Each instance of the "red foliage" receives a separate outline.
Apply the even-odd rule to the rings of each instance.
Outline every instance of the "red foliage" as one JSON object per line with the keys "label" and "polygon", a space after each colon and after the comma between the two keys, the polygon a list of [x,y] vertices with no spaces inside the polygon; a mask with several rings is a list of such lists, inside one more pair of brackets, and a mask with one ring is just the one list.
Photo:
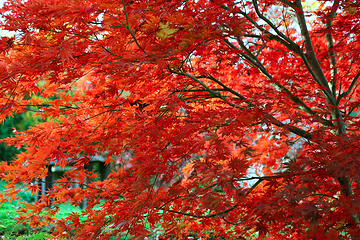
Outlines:
{"label": "red foliage", "polygon": [[[87,239],[106,239],[121,232],[142,240],[160,225],[163,238],[185,238],[191,230],[205,236],[210,234],[228,239],[243,239],[255,236],[266,239],[357,239],[360,234],[360,182],[359,159],[360,144],[358,108],[360,101],[359,83],[360,27],[360,0],[313,1],[302,7],[301,0],[240,0],[125,0],[119,1],[81,0],[7,0],[0,12],[2,16],[0,24],[3,29],[16,32],[14,37],[0,39],[0,119],[28,110],[34,110],[47,121],[4,141],[26,149],[9,165],[1,165],[2,179],[9,182],[8,191],[2,192],[2,201],[17,194],[16,182],[30,183],[28,189],[36,192],[33,181],[44,177],[50,160],[60,166],[73,165],[66,178],[60,179],[48,196],[37,203],[24,205],[27,218],[37,226],[51,223],[59,205],[68,200],[76,206],[82,198],[87,198],[88,206],[81,214],[72,214],[65,220],[57,221],[57,234],[66,238]],[[84,167],[93,154],[106,154],[108,164],[120,164],[105,181],[86,181],[95,176]],[[53,206],[48,210],[46,202],[51,200]],[[84,188],[72,186],[75,181]],[[46,217],[40,217],[47,208]]]}

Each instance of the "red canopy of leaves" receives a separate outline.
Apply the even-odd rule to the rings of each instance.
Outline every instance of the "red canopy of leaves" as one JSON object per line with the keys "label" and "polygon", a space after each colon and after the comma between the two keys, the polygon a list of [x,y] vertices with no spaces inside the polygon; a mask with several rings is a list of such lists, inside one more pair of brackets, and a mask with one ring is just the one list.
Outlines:
{"label": "red canopy of leaves", "polygon": [[[84,211],[57,222],[56,234],[65,238],[88,239],[107,239],[122,233],[140,239],[150,236],[160,226],[163,238],[185,238],[191,231],[203,236],[211,235],[231,239],[247,239],[252,237],[280,239],[356,239],[360,235],[359,142],[359,108],[360,1],[336,0],[327,1],[253,0],[236,1],[226,0],[124,0],[120,1],[85,0],[7,0],[2,10],[1,28],[13,32],[14,37],[0,37],[0,120],[27,110],[33,110],[47,121],[18,134],[4,142],[27,149],[10,164],[1,165],[2,179],[9,182],[9,190],[3,193],[3,200],[16,194],[16,183],[25,182],[33,192],[37,190],[32,182],[45,176],[51,160],[62,167],[72,165],[65,178],[59,180],[53,190],[36,204],[24,205],[26,216],[34,225],[49,224],[61,204],[67,201],[76,205],[85,197],[89,205]],[[84,167],[94,154],[107,155],[106,163],[117,166],[105,181],[86,181],[95,176]],[[45,202],[53,198],[51,209]],[[39,217],[45,209],[47,217]],[[72,186],[75,181],[83,188]]]}

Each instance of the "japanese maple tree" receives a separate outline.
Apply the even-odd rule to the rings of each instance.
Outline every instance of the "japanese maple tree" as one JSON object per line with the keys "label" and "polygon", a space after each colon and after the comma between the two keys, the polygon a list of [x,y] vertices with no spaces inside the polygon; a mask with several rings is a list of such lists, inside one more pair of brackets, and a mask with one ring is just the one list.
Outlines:
{"label": "japanese maple tree", "polygon": [[[248,239],[252,237],[280,239],[358,239],[360,235],[360,170],[359,166],[360,136],[359,128],[360,80],[360,0],[305,1],[293,0],[44,0],[7,0],[2,10],[1,28],[14,33],[14,37],[2,37],[0,41],[0,120],[30,110],[47,120],[4,141],[8,144],[27,149],[10,163],[1,165],[2,179],[8,182],[8,190],[2,193],[2,200],[13,199],[18,191],[16,184],[22,182],[34,193],[39,190],[35,182],[46,176],[49,162],[54,162],[61,167],[72,166],[47,194],[34,204],[24,204],[24,217],[35,226],[56,223],[55,236],[71,239],[106,239],[123,234],[142,240],[160,227],[163,239],[185,239],[192,231],[203,237],[210,236],[226,239]],[[107,164],[113,164],[114,171],[103,181],[96,181],[96,174],[85,167],[92,155],[105,154]],[[53,220],[60,205],[66,202],[76,205],[86,197],[88,205],[84,212],[71,214],[64,220]]]}

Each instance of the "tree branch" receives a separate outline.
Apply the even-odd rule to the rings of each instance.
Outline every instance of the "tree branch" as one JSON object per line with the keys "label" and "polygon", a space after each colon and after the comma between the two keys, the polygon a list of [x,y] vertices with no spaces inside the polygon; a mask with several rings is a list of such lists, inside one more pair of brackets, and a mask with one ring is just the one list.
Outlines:
{"label": "tree branch", "polygon": [[187,73],[182,71],[178,72],[175,71],[169,68],[169,70],[171,73],[178,74],[184,76],[186,76],[192,79],[198,83],[208,92],[215,97],[219,98],[223,100],[228,104],[233,107],[239,108],[241,109],[243,108],[235,104],[228,101],[225,96],[223,96],[218,92],[213,91],[212,89],[207,86],[195,76],[193,76]]}
{"label": "tree branch", "polygon": [[331,77],[330,84],[331,90],[334,96],[336,96],[337,74],[336,60],[334,48],[334,41],[332,33],[332,25],[333,19],[339,6],[339,0],[335,0],[335,1],[332,7],[332,10],[328,16],[328,20],[326,24],[326,32],[325,36],[327,41],[327,47],[329,51],[329,53],[328,53],[331,71]]}
{"label": "tree branch", "polygon": [[[200,216],[198,215],[191,214],[173,210],[156,207],[154,208],[161,210],[174,213],[179,214],[186,216],[189,216],[195,218],[203,219],[216,217],[221,216],[235,209],[238,205],[238,202],[231,207],[224,211],[218,213],[207,215]],[[262,179],[258,179],[258,180],[245,194],[245,196],[249,195],[261,182],[265,180],[265,178],[260,178]]]}
{"label": "tree branch", "polygon": [[239,225],[245,221],[242,221],[235,223],[229,221],[224,217],[221,218],[225,221],[225,222],[230,224],[233,225]]}
{"label": "tree branch", "polygon": [[258,7],[257,0],[252,0],[256,14],[260,17],[259,18],[266,22],[277,34],[279,36],[291,45],[296,46],[298,45],[294,42],[284,34],[278,30],[278,28],[267,18],[259,11]]}
{"label": "tree branch", "polygon": [[358,73],[355,77],[351,83],[351,84],[347,91],[340,94],[337,99],[337,104],[339,104],[340,100],[344,97],[351,93],[352,90],[360,76],[360,73]]}
{"label": "tree branch", "polygon": [[296,0],[296,4],[298,9],[296,12],[296,16],[298,21],[305,46],[306,50],[306,59],[308,60],[309,64],[315,75],[316,82],[321,86],[326,88],[322,90],[326,98],[328,103],[335,106],[336,105],[336,101],[335,97],[330,90],[330,88],[323,71],[317,58],[315,52],[307,26],[304,14],[304,11],[301,2],[301,0]]}
{"label": "tree branch", "polygon": [[[281,84],[277,82],[272,81],[271,84],[278,92],[282,92],[286,94],[292,102],[296,104],[299,110],[304,112],[310,116],[312,116],[316,114],[316,112],[314,111],[304,103],[301,99],[296,96],[292,94],[293,93]],[[242,50],[248,54],[248,55],[244,54],[240,55],[243,56],[247,60],[258,68],[263,74],[266,78],[270,80],[274,78],[273,77],[266,69],[262,64],[245,46],[240,38],[238,37],[237,39]],[[332,122],[328,120],[320,118],[317,119],[322,125],[327,126],[333,126]],[[224,39],[225,43],[229,45],[232,49],[240,50],[234,45],[229,41],[226,39]]]}
{"label": "tree branch", "polygon": [[279,0],[279,1],[288,6],[292,7],[294,10],[296,8],[296,4],[291,2],[287,0]]}
{"label": "tree branch", "polygon": [[313,135],[310,133],[304,130],[294,126],[293,125],[285,124],[281,122],[274,117],[272,116],[268,116],[271,121],[271,123],[279,127],[285,128],[289,130],[291,132],[295,134],[308,140],[313,140]]}
{"label": "tree branch", "polygon": [[134,40],[136,44],[142,52],[143,51],[146,55],[146,51],[143,48],[139,43],[136,38],[136,37],[132,31],[129,24],[128,13],[127,15],[126,5],[124,0],[122,0],[124,12],[126,19],[126,28],[130,33]]}

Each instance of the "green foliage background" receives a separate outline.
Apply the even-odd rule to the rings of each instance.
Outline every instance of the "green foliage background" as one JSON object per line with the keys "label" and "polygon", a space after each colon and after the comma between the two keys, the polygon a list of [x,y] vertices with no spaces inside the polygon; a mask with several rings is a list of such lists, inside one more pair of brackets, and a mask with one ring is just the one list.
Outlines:
{"label": "green foliage background", "polygon": [[[9,137],[14,134],[15,130],[18,132],[26,130],[31,126],[35,125],[41,121],[42,120],[38,117],[33,118],[33,112],[29,111],[27,111],[20,114],[14,116],[8,119],[2,124],[0,124],[0,139],[3,139]],[[0,141],[0,161],[10,161],[22,150],[17,148],[12,146],[8,146],[4,143]]]}

